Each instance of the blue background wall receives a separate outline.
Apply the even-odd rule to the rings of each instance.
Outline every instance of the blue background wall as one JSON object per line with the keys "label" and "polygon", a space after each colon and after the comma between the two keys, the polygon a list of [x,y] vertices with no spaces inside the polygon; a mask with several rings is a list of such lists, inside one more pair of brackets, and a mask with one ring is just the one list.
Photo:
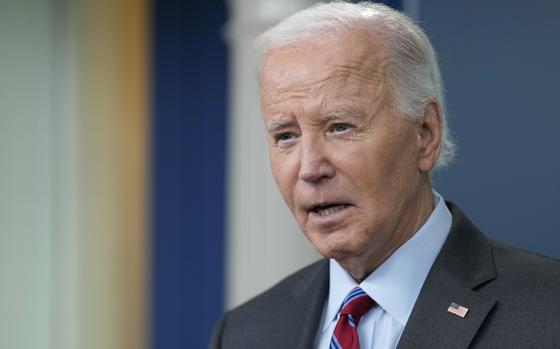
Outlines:
{"label": "blue background wall", "polygon": [[220,33],[227,17],[224,1],[156,0],[154,4],[154,40],[153,44],[154,112],[153,126],[154,148],[153,200],[154,206],[152,283],[153,287],[153,328],[152,347],[165,349],[182,348],[205,348],[214,322],[223,310],[224,223],[224,196],[226,127],[227,51]]}
{"label": "blue background wall", "polygon": [[480,1],[422,1],[420,11],[421,25],[426,30],[439,54],[448,100],[448,106],[452,127],[459,145],[459,157],[449,170],[435,176],[437,188],[444,196],[460,205],[487,235],[560,259],[560,230],[557,223],[560,209],[560,113],[558,109],[560,73],[560,1],[520,1],[504,0]]}

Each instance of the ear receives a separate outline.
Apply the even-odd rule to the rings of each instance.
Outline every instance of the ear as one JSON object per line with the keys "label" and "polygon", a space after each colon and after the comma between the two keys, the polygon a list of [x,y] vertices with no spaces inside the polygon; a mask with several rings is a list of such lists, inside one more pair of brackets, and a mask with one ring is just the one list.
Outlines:
{"label": "ear", "polygon": [[443,124],[441,106],[437,101],[433,100],[428,103],[425,108],[423,117],[420,120],[418,131],[418,167],[420,172],[426,173],[432,170],[436,163],[441,150]]}

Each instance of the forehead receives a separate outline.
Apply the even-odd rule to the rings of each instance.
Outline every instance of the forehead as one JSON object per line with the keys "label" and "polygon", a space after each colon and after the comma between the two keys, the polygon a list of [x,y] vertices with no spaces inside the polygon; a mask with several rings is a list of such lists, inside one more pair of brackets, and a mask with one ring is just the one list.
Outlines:
{"label": "forehead", "polygon": [[318,93],[333,95],[360,98],[379,90],[385,82],[385,72],[388,60],[380,38],[377,34],[370,31],[356,29],[339,33],[332,37],[322,38],[302,44],[283,47],[271,50],[266,57],[260,76],[261,99],[264,108],[286,100],[301,99]]}

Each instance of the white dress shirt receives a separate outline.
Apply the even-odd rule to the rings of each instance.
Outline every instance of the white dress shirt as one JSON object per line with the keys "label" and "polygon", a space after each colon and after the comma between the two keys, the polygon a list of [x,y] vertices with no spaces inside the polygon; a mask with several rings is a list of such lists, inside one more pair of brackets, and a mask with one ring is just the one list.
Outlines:
{"label": "white dress shirt", "polygon": [[[358,327],[360,349],[381,349],[396,348],[427,275],[449,232],[452,221],[452,217],[443,199],[438,193],[434,192],[436,205],[433,211],[425,223],[414,235],[363,281],[359,285],[377,304],[361,320]],[[315,340],[315,349],[328,349],[338,318],[338,310],[344,298],[357,284],[353,279],[335,260],[330,259],[330,268],[329,296],[324,308],[322,317]]]}

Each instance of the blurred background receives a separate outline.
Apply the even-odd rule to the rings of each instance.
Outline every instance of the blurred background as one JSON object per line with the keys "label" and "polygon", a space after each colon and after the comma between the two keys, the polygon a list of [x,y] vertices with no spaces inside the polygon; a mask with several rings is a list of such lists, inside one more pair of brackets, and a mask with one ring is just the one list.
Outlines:
{"label": "blurred background", "polygon": [[[205,348],[214,322],[223,311],[241,303],[305,264],[319,258],[297,228],[275,188],[267,163],[267,150],[260,118],[252,44],[255,36],[288,15],[315,2],[310,0],[0,0],[0,348],[29,349]],[[488,236],[560,259],[560,238],[557,220],[560,209],[560,118],[558,107],[560,72],[560,2],[551,0],[439,1],[402,0],[386,2],[406,12],[425,29],[439,54],[448,98],[448,112],[460,152],[454,166],[434,176],[435,187],[444,197],[459,204]]]}

